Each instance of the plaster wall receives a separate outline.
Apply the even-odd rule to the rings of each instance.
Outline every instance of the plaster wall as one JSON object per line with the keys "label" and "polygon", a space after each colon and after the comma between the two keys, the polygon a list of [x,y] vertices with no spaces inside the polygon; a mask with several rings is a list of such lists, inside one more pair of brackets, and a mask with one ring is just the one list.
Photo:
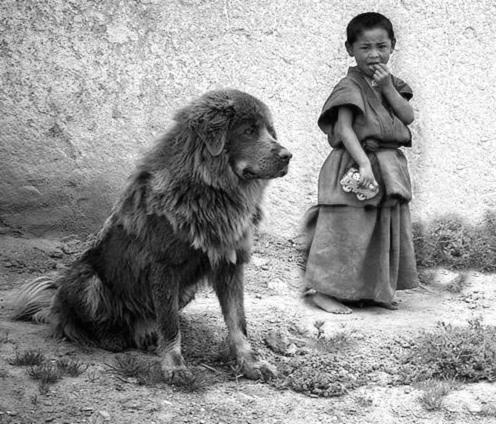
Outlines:
{"label": "plaster wall", "polygon": [[48,0],[0,1],[0,225],[40,235],[93,231],[103,222],[140,155],[168,128],[173,111],[206,90],[223,87],[237,87],[263,99],[273,111],[279,138],[294,154],[289,176],[272,182],[266,197],[265,231],[292,236],[304,210],[315,202],[319,168],[331,149],[315,124],[322,105],[334,85],[352,63],[344,48],[346,23],[357,13],[372,10],[386,14],[394,24],[398,42],[391,64],[394,73],[409,82],[414,91],[415,123],[411,126],[415,145],[408,153],[415,189],[412,211],[415,220],[429,220],[450,211],[474,222],[496,206],[496,122],[493,118],[496,101],[496,47],[494,43],[496,2],[488,0],[465,1],[389,0],[365,1],[300,0],[254,1],[230,0]]}

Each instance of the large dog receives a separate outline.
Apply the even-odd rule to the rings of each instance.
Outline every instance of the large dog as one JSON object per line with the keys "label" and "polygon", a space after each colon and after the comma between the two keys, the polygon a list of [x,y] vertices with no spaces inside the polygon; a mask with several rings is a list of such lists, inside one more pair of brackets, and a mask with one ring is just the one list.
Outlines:
{"label": "large dog", "polygon": [[14,318],[49,322],[54,325],[56,335],[79,343],[96,345],[111,351],[118,351],[128,347],[148,348],[156,343],[164,372],[168,375],[188,373],[181,351],[178,313],[194,296],[199,283],[205,279],[212,284],[219,300],[228,331],[230,345],[244,375],[250,378],[265,377],[275,372],[270,364],[256,359],[247,338],[243,298],[243,264],[249,260],[252,234],[261,218],[260,202],[269,179],[285,176],[292,153],[277,143],[270,111],[265,104],[251,95],[235,90],[220,90],[209,92],[175,114],[175,123],[138,165],[127,187],[98,234],[94,243],[65,271],[56,279],[40,278],[22,287],[16,301]]}

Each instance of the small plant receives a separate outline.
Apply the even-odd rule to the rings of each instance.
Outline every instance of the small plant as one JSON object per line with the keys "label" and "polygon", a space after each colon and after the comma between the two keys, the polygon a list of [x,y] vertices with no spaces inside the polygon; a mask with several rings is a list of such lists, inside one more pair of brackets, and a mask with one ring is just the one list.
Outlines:
{"label": "small plant", "polygon": [[466,222],[456,215],[447,215],[439,218],[427,224],[421,223],[413,224],[413,235],[418,267],[430,267],[443,266],[453,269],[474,269],[485,272],[496,272],[496,213],[491,211],[486,213],[481,222],[475,225]]}
{"label": "small plant", "polygon": [[207,382],[203,374],[198,372],[194,375],[190,373],[178,371],[166,379],[163,373],[159,362],[145,359],[132,355],[125,354],[116,356],[113,364],[107,364],[108,367],[117,374],[123,377],[136,379],[136,381],[139,385],[152,386],[162,383],[167,383],[175,386],[184,391],[196,391],[205,387]]}
{"label": "small plant", "polygon": [[468,322],[468,327],[457,327],[444,323],[439,323],[433,332],[425,332],[413,342],[411,351],[404,359],[404,364],[402,368],[403,377],[405,382],[418,381],[433,379],[444,380],[454,379],[466,382],[476,382],[481,380],[496,381],[496,328],[483,325],[480,319],[475,319]]}
{"label": "small plant", "polygon": [[16,351],[15,357],[9,360],[9,364],[16,366],[37,366],[42,364],[45,359],[44,355],[40,351],[28,350],[23,352]]}
{"label": "small plant", "polygon": [[140,385],[146,385],[148,386],[157,384],[164,381],[164,378],[160,366],[157,362],[151,362],[133,355],[124,354],[120,355],[116,355],[112,365],[107,365],[109,368],[121,376],[127,378],[135,378]]}
{"label": "small plant", "polygon": [[62,373],[55,363],[43,363],[43,364],[30,367],[27,372],[29,376],[35,380],[39,380],[39,390],[41,394],[45,394],[48,392],[48,388],[49,384],[52,384],[61,379]]}
{"label": "small plant", "polygon": [[436,411],[441,409],[442,403],[443,398],[448,394],[451,388],[450,383],[444,381],[430,380],[423,383],[423,392],[419,399],[423,407],[428,411]]}
{"label": "small plant", "polygon": [[351,343],[351,339],[350,334],[342,331],[337,333],[331,337],[325,337],[322,335],[318,338],[315,344],[316,349],[322,352],[326,352],[328,353],[341,351],[343,349]]}
{"label": "small plant", "polygon": [[368,408],[372,406],[373,406],[374,402],[372,397],[364,395],[355,395],[354,398],[356,404],[362,408]]}
{"label": "small plant", "polygon": [[37,406],[39,402],[39,400],[38,395],[34,394],[30,397],[31,403],[35,406]]}
{"label": "small plant", "polygon": [[70,359],[64,358],[65,359],[60,359],[56,361],[56,367],[60,370],[62,374],[71,376],[72,377],[76,377],[82,374],[86,370],[88,366],[78,361],[75,361]]}

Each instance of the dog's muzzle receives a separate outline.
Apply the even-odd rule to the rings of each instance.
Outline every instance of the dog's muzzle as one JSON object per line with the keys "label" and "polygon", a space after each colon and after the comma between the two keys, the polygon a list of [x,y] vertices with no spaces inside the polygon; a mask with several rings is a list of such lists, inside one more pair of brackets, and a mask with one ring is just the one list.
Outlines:
{"label": "dog's muzzle", "polygon": [[276,177],[281,177],[287,174],[289,167],[289,162],[293,156],[290,151],[283,147],[279,150],[277,154],[279,159],[280,170],[279,171],[275,176]]}

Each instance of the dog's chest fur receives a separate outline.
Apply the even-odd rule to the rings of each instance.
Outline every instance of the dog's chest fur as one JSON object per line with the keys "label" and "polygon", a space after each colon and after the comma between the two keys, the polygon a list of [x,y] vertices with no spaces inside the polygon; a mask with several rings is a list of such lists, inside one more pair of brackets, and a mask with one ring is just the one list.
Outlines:
{"label": "dog's chest fur", "polygon": [[176,203],[174,209],[168,209],[165,215],[178,235],[186,238],[193,248],[200,250],[208,256],[210,264],[214,266],[222,261],[234,263],[246,261],[251,247],[252,235],[261,214],[259,205],[262,199],[265,184],[255,182],[234,193],[228,193],[215,190],[209,193],[207,189],[197,193],[193,189],[181,198],[185,200],[180,203]]}

